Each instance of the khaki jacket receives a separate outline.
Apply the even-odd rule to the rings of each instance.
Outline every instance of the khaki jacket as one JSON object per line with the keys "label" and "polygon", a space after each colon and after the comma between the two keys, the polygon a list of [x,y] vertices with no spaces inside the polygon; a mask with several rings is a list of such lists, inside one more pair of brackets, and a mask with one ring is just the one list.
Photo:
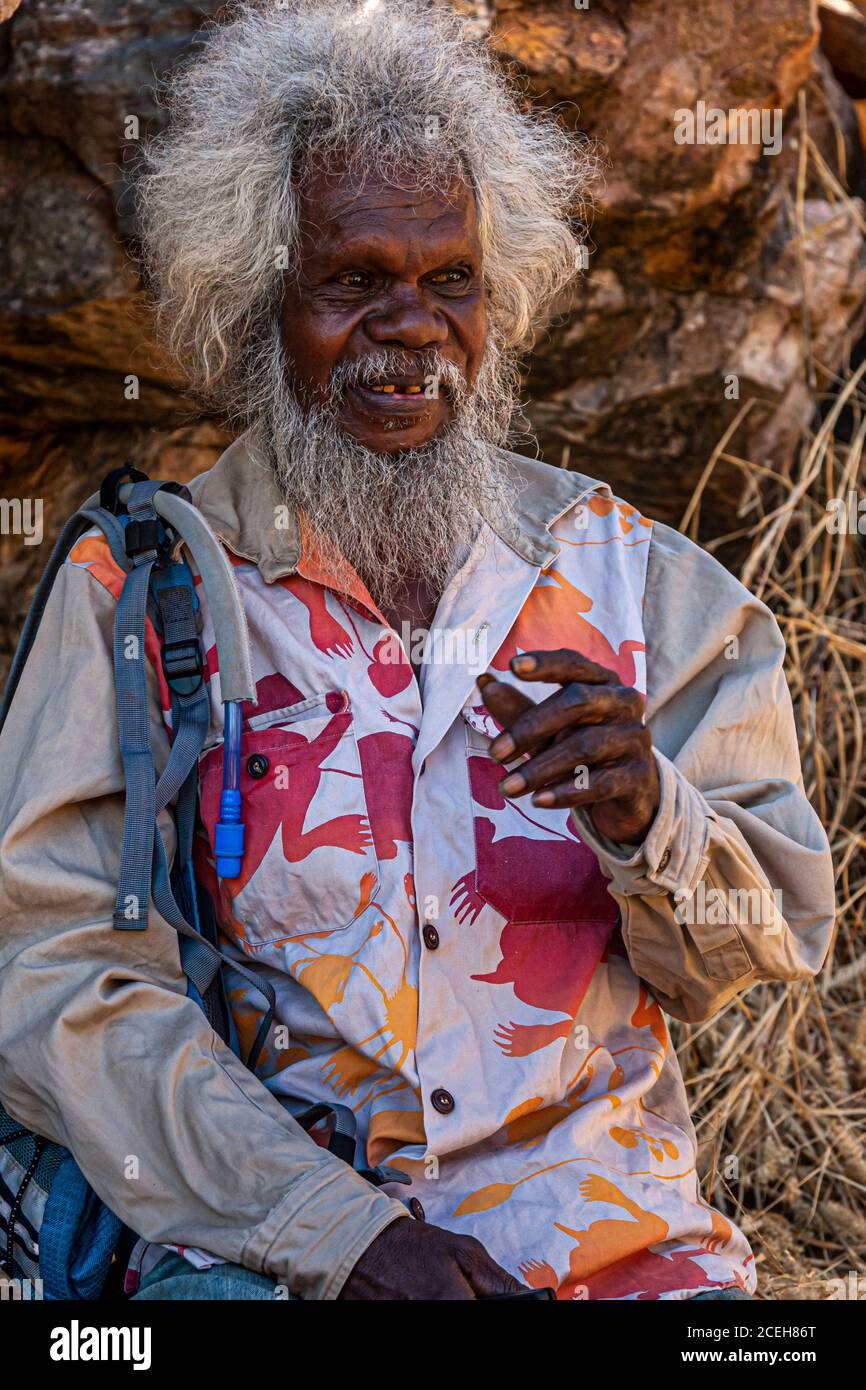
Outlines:
{"label": "khaki jacket", "polygon": [[[114,597],[92,568],[71,564],[59,577],[0,742],[0,1097],[16,1120],[70,1148],[96,1191],[130,1226],[151,1241],[191,1245],[265,1273],[304,1298],[335,1298],[364,1248],[407,1208],[313,1143],[263,1084],[219,1041],[186,991],[175,933],[153,910],[146,933],[111,929],[123,811],[123,773],[117,744],[112,663]],[[631,970],[670,1014],[688,1020],[706,1019],[734,995],[761,980],[797,980],[816,973],[825,958],[834,920],[833,876],[826,837],[803,792],[791,703],[783,672],[784,643],[770,612],[709,556],[676,532],[656,523],[646,534],[643,615],[646,709],[661,779],[661,808],[643,846],[626,852],[595,834],[587,815],[575,814],[580,839],[593,851],[621,915],[622,940]],[[277,494],[240,439],[192,489],[197,504],[237,560],[250,562],[267,587],[294,575],[302,558],[298,527],[274,528]],[[523,485],[518,532],[499,539],[523,564],[545,573],[563,548],[562,517],[587,498],[628,536],[644,520],[592,480],[509,455],[509,464]],[[779,911],[749,927],[730,903],[752,891],[773,897]],[[151,671],[151,734],[159,772],[169,748],[156,675]],[[682,912],[699,890],[728,905],[722,912]],[[171,849],[172,824],[164,815],[161,829]]]}

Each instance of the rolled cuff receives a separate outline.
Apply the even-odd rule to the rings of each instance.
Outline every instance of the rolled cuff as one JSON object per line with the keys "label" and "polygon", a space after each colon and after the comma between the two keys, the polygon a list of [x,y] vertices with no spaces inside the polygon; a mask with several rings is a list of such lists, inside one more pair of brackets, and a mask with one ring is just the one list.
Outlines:
{"label": "rolled cuff", "polygon": [[660,802],[655,818],[642,844],[636,848],[617,843],[595,831],[588,808],[573,808],[571,814],[581,839],[598,857],[602,870],[611,880],[614,890],[625,895],[653,896],[668,893],[690,894],[701,877],[707,862],[708,823],[714,814],[705,799],[666,756],[653,748],[660,784]]}
{"label": "rolled cuff", "polygon": [[409,1213],[400,1203],[373,1188],[349,1168],[315,1172],[293,1187],[247,1238],[240,1261],[247,1267],[261,1270],[304,1300],[336,1300],[351,1270],[369,1245],[392,1221]]}

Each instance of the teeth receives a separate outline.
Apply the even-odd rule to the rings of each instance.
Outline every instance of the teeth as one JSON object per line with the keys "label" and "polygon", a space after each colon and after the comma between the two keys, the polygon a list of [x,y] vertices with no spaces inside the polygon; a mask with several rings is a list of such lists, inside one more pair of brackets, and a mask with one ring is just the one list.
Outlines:
{"label": "teeth", "polygon": [[[372,385],[368,388],[377,393],[383,393],[392,394],[398,391],[396,384],[386,384],[384,385]],[[419,385],[409,385],[401,391],[401,394],[416,394],[421,393],[422,389]]]}

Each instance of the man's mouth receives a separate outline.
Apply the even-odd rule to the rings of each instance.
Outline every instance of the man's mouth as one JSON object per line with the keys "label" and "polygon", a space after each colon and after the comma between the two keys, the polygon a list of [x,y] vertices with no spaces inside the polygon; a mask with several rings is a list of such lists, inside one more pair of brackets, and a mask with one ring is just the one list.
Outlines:
{"label": "man's mouth", "polygon": [[431,415],[436,408],[437,399],[426,396],[427,383],[424,379],[395,377],[390,380],[364,383],[359,382],[350,387],[347,394],[364,413],[379,418],[407,417],[417,422],[424,417]]}
{"label": "man's mouth", "polygon": [[407,395],[416,394],[422,392],[422,387],[412,385],[402,388],[394,383],[389,383],[384,385],[368,387],[371,391],[385,393],[395,393],[401,395]]}
{"label": "man's mouth", "polygon": [[360,389],[369,394],[388,397],[393,400],[407,400],[417,401],[418,397],[425,398],[426,379],[396,376],[384,382],[358,382]]}

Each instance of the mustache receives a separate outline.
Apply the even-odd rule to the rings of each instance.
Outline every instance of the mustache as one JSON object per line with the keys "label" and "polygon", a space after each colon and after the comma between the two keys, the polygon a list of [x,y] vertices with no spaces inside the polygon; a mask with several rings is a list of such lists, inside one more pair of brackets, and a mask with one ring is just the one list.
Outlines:
{"label": "mustache", "polygon": [[[256,425],[256,445],[277,479],[283,498],[301,509],[335,559],[335,574],[343,562],[363,578],[376,602],[386,604],[404,592],[407,574],[424,574],[434,587],[444,582],[479,542],[486,545],[479,517],[493,518],[493,530],[504,531],[512,527],[517,486],[497,455],[497,446],[505,442],[517,398],[517,375],[513,363],[494,340],[489,341],[476,378],[470,386],[460,368],[443,356],[439,345],[416,349],[377,346],[337,365],[329,375],[323,403],[301,404],[278,338],[269,361],[268,387]],[[420,385],[428,376],[459,398],[446,427],[425,446],[401,452],[398,467],[391,456],[367,449],[342,430],[339,393],[353,385],[388,384],[389,378]]]}
{"label": "mustache", "polygon": [[330,398],[336,404],[352,386],[369,387],[387,383],[395,378],[409,378],[446,394],[457,407],[466,400],[470,393],[469,383],[461,369],[435,349],[424,349],[414,352],[391,348],[385,348],[356,359],[336,364],[332,370],[329,379]]}

